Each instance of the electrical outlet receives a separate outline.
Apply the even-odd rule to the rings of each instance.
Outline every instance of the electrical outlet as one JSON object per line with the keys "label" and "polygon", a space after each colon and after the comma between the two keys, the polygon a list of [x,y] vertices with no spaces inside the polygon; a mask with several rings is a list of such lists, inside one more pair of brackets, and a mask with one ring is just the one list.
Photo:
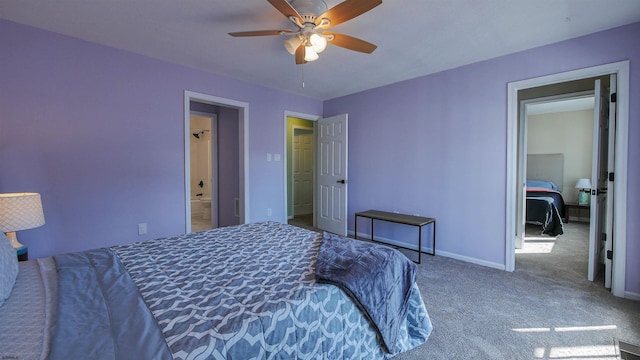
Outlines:
{"label": "electrical outlet", "polygon": [[271,208],[267,208],[267,216],[270,217],[272,216],[272,210]]}
{"label": "electrical outlet", "polygon": [[138,235],[143,235],[147,233],[147,223],[139,223],[138,226]]}

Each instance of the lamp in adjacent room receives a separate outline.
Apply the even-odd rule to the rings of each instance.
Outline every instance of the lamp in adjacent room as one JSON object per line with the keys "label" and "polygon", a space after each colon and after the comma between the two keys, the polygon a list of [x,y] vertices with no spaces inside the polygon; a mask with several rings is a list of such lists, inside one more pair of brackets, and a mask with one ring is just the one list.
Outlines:
{"label": "lamp in adjacent room", "polygon": [[17,239],[16,231],[24,230],[38,227],[44,225],[45,221],[43,211],[40,194],[36,193],[8,193],[4,194],[0,194],[0,231],[6,233],[7,237],[10,241],[13,247],[17,249],[23,246]]}
{"label": "lamp in adjacent room", "polygon": [[579,179],[579,180],[576,184],[575,188],[579,191],[578,195],[578,204],[581,205],[587,205],[589,204],[591,189],[591,183],[589,179],[583,178],[584,179]]}

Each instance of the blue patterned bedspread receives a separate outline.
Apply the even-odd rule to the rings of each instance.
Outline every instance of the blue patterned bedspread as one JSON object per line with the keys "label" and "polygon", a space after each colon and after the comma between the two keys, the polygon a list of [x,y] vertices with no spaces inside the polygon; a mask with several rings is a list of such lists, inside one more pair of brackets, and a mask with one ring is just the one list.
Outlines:
{"label": "blue patterned bedspread", "polygon": [[[137,288],[164,337],[174,359],[367,359],[386,358],[390,356],[383,351],[381,340],[369,321],[343,291],[332,285],[317,283],[315,279],[315,265],[322,238],[321,234],[274,222],[265,222],[238,226],[114,247],[106,251],[114,253],[126,269],[127,275]],[[431,323],[416,285],[414,283],[406,319],[400,327],[396,348],[403,351],[424,343],[431,332]]]}

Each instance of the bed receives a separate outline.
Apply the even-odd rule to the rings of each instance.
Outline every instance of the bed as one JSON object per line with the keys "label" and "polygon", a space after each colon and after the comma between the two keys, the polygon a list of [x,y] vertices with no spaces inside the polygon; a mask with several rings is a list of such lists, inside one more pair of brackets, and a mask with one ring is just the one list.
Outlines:
{"label": "bed", "polygon": [[537,224],[542,226],[542,233],[552,236],[562,235],[564,231],[563,222],[566,209],[563,197],[555,183],[545,180],[527,180],[526,185],[526,221],[529,223]]}
{"label": "bed", "polygon": [[[261,222],[154,240],[16,263],[17,277],[7,299],[0,298],[0,356],[23,359],[130,359],[385,359],[423,344],[431,334],[432,326],[415,280],[415,265],[398,252],[387,247],[315,232],[275,222]],[[376,267],[372,280],[363,281],[360,271]],[[353,289],[345,274],[360,287]],[[373,264],[389,264],[385,270]],[[325,277],[332,274],[343,274],[333,279]],[[390,280],[379,281],[382,274]],[[367,286],[376,287],[367,292]]]}

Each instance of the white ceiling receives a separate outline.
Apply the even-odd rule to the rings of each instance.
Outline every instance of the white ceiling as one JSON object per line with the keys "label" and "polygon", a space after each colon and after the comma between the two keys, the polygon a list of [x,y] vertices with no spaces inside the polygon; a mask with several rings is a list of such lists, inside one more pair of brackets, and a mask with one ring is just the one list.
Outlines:
{"label": "white ceiling", "polygon": [[[368,89],[595,32],[640,21],[640,0],[383,0],[383,4],[359,17],[334,27],[332,31],[348,34],[379,45],[371,56],[330,45],[318,60],[303,66],[295,65],[293,56],[287,53],[279,36],[244,38],[232,38],[227,32],[257,30],[294,29],[293,25],[265,0],[0,0],[0,18],[40,28],[182,65],[324,100]],[[337,5],[341,0],[325,0],[329,7]]]}

